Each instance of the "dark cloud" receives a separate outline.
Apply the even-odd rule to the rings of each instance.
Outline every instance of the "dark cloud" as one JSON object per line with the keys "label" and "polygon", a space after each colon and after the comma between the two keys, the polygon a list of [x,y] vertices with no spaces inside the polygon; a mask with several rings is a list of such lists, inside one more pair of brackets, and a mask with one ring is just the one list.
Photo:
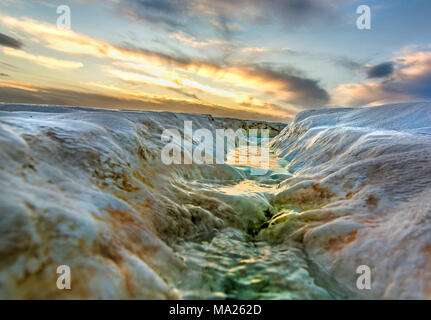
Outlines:
{"label": "dark cloud", "polygon": [[169,90],[180,94],[184,96],[185,97],[194,99],[199,101],[201,100],[196,94],[190,93],[184,90],[176,88],[166,88]]}
{"label": "dark cloud", "polygon": [[22,42],[18,40],[8,36],[2,33],[0,33],[0,45],[3,46],[12,48],[17,49],[19,49],[23,47],[23,43]]}
{"label": "dark cloud", "polygon": [[0,72],[0,77],[9,77],[9,75],[4,73]]}
{"label": "dark cloud", "polygon": [[[276,0],[262,1],[258,0],[252,1],[243,0],[242,3],[238,3],[236,9],[240,11],[249,3],[251,2],[258,12],[257,17],[258,17],[257,21],[264,23],[271,23],[274,18],[278,18],[283,25],[291,27],[300,27],[313,21],[322,19],[328,22],[331,18],[335,18],[335,15],[333,11],[334,7],[329,6],[327,2],[316,0]],[[224,0],[227,2],[230,0]]]}
{"label": "dark cloud", "polygon": [[[223,71],[232,67],[238,70],[247,78],[253,78],[264,82],[272,82],[276,81],[282,84],[286,92],[292,92],[294,97],[283,102],[305,107],[323,107],[330,101],[329,93],[320,86],[318,81],[307,77],[298,70],[293,68],[278,66],[274,66],[270,64],[253,64],[241,65],[226,63],[215,63],[200,59],[195,59],[184,56],[171,56],[171,55],[133,46],[132,44],[125,44],[120,48],[134,52],[140,52],[150,57],[154,57],[168,65],[173,65],[178,67],[187,69],[189,67],[199,68],[200,65],[210,69]],[[271,93],[276,95],[276,92]]]}
{"label": "dark cloud", "polygon": [[431,71],[426,73],[412,78],[406,79],[400,78],[392,79],[384,81],[380,84],[382,90],[389,93],[403,94],[404,95],[409,96],[415,99],[431,99]]}
{"label": "dark cloud", "polygon": [[181,6],[182,1],[157,0],[156,1],[152,0],[135,0],[134,2],[139,5],[145,10],[150,10],[158,12],[168,13],[173,14],[177,12]]}
{"label": "dark cloud", "polygon": [[[197,21],[209,23],[212,18],[223,31],[226,36],[235,29],[231,27],[234,20],[257,25],[269,24],[276,20],[282,25],[294,28],[317,22],[331,23],[339,17],[339,13],[335,3],[343,3],[339,0],[268,0],[264,1],[260,0],[179,0],[125,0],[118,4],[118,11],[135,20],[147,23],[162,24],[170,28],[181,26],[185,28]],[[191,27],[196,28],[195,24]]]}
{"label": "dark cloud", "polygon": [[342,103],[352,106],[359,106],[377,102],[381,103],[405,101],[414,101],[431,100],[431,51],[420,51],[408,53],[402,57],[395,59],[394,62],[388,62],[382,63],[371,68],[371,72],[372,79],[361,83],[339,85],[336,90],[341,96]]}
{"label": "dark cloud", "polygon": [[368,78],[382,78],[386,77],[390,75],[394,72],[394,63],[392,62],[386,62],[379,64],[372,67],[367,70],[367,74]]}
{"label": "dark cloud", "polygon": [[294,97],[290,99],[285,99],[284,102],[300,106],[304,108],[309,108],[324,107],[329,102],[330,97],[326,90],[322,88],[317,80],[311,79],[301,74],[301,72],[291,68],[275,69],[267,65],[251,65],[246,67],[248,73],[250,77],[257,77],[264,81],[278,81],[283,83],[285,91],[294,93]]}
{"label": "dark cloud", "polygon": [[134,21],[142,23],[146,25],[153,25],[162,27],[168,29],[172,31],[180,28],[184,28],[184,25],[173,16],[168,15],[158,12],[152,12],[152,10],[147,11],[142,9],[139,3],[135,3],[132,1],[127,1],[129,5],[122,4],[117,7],[117,11],[124,16]]}
{"label": "dark cloud", "polygon": [[[221,41],[216,45],[217,51],[209,50],[201,52],[211,59],[215,59],[223,63],[235,58],[235,48],[231,46],[247,31],[248,25],[256,26],[275,25],[283,29],[292,30],[308,28],[318,25],[325,27],[335,22],[343,15],[341,11],[345,3],[340,0],[247,0],[126,0],[119,2],[115,1],[118,14],[124,16],[133,21],[141,23],[150,28],[169,33],[183,31],[199,40],[205,41],[208,37]],[[163,44],[168,48],[169,44]]]}
{"label": "dark cloud", "polygon": [[352,71],[356,71],[360,70],[364,68],[364,64],[353,60],[349,58],[345,57],[339,57],[341,58],[330,59],[330,62],[334,65],[339,66]]}

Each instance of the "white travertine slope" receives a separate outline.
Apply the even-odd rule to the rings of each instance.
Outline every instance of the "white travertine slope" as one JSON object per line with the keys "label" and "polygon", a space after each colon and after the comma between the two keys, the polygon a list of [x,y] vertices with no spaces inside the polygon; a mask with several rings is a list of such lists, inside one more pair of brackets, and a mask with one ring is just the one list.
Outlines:
{"label": "white travertine slope", "polygon": [[[175,241],[205,234],[212,235],[227,228],[260,231],[257,237],[274,243],[274,250],[286,246],[305,249],[308,258],[324,272],[335,278],[339,284],[365,298],[431,298],[431,286],[431,112],[429,103],[411,103],[359,109],[328,109],[303,112],[273,140],[272,146],[293,175],[276,186],[263,184],[259,191],[225,192],[249,183],[247,173],[229,165],[188,165],[166,166],[160,161],[161,133],[165,128],[183,130],[184,120],[192,120],[194,129],[270,127],[275,133],[281,126],[230,119],[218,119],[207,116],[166,113],[115,111],[95,109],[0,104],[0,244],[0,298],[48,298],[119,299],[176,298],[182,295],[174,285],[186,274],[184,261],[173,250]],[[372,270],[372,290],[356,290],[356,267],[367,264]],[[72,290],[57,290],[57,266],[65,264],[72,268]],[[304,290],[315,289],[306,265],[299,273],[307,283]],[[268,219],[268,214],[273,215],[266,227],[262,227]],[[275,174],[280,180],[289,175]]]}
{"label": "white travertine slope", "polygon": [[[365,298],[399,298],[416,299],[431,298],[431,103],[404,103],[370,108],[313,110],[300,113],[294,122],[272,141],[272,145],[281,157],[288,162],[287,168],[295,175],[282,183],[272,202],[279,210],[295,208],[294,214],[285,214],[282,223],[274,224],[260,234],[262,238],[293,239],[302,242],[309,257],[341,283]],[[356,290],[356,267],[366,265],[371,268],[372,290]]]}
{"label": "white travertine slope", "polygon": [[[234,197],[232,206],[214,197],[188,187],[188,181],[210,179],[228,183],[245,179],[243,173],[227,165],[188,165],[166,166],[160,160],[160,151],[164,143],[160,137],[164,128],[183,130],[185,120],[193,121],[194,128],[233,128],[259,126],[279,130],[280,126],[271,127],[267,124],[228,119],[215,119],[210,116],[149,112],[134,112],[48,106],[0,104],[0,298],[28,299],[65,298],[98,299],[160,299],[181,297],[172,284],[183,274],[184,264],[168,245],[177,239],[220,228],[226,224],[243,228],[255,218],[246,216],[255,215],[258,220],[265,218],[262,209],[268,205],[264,199],[251,195],[245,198]],[[60,265],[68,265],[72,271],[72,290],[58,290],[56,286],[57,275],[56,268]],[[241,203],[255,202],[255,213],[241,209]]]}

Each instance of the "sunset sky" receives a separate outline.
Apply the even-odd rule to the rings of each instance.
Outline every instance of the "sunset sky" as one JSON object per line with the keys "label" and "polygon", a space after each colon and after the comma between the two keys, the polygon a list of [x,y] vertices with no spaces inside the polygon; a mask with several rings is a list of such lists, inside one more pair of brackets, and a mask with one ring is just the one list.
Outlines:
{"label": "sunset sky", "polygon": [[[368,106],[401,101],[422,101],[431,99],[431,0],[398,0],[386,1],[328,0],[167,0],[51,1],[1,0],[0,5],[0,101],[45,104],[75,105],[96,107],[200,113],[239,118],[278,121],[289,121],[297,112],[308,109],[342,106]],[[356,8],[363,3],[371,7],[372,21],[371,30],[358,30],[356,26]],[[58,5],[68,5],[71,9],[71,30],[59,30],[56,25],[58,15],[56,11]]]}

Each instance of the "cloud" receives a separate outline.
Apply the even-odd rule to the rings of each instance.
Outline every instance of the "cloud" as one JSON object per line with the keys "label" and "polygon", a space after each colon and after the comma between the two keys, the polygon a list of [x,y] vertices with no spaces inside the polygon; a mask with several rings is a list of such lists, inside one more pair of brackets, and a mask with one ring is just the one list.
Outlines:
{"label": "cloud", "polygon": [[329,102],[330,98],[328,93],[319,85],[318,81],[300,75],[298,71],[291,69],[279,70],[275,70],[268,66],[256,65],[251,65],[245,68],[247,78],[256,79],[260,86],[265,89],[271,91],[271,93],[280,97],[286,102],[292,104],[300,105],[305,108],[314,107],[323,107]]}
{"label": "cloud", "polygon": [[[174,17],[177,15],[171,15],[167,14],[162,10],[155,10],[154,6],[149,5],[152,9],[147,10],[145,2],[133,1],[126,1],[118,5],[117,8],[117,12],[133,21],[142,23],[146,25],[153,25],[160,26],[166,28],[170,30],[175,30],[184,27],[184,23]],[[160,0],[160,2],[165,2],[167,1]]]}
{"label": "cloud", "polygon": [[78,100],[81,106],[129,110],[152,111],[164,111],[203,114],[209,114],[219,117],[227,117],[243,119],[275,121],[277,122],[290,120],[294,115],[285,112],[284,116],[277,114],[272,114],[267,112],[257,113],[253,111],[235,109],[215,104],[204,104],[188,100],[166,98],[161,96],[151,95],[146,96],[136,93],[136,96],[131,96],[127,99],[114,94],[117,90],[121,91],[121,88],[110,87],[113,94],[106,94],[68,90],[36,85],[29,83],[0,79],[0,96],[2,96],[2,101],[12,103],[50,104],[53,105],[75,105]]}
{"label": "cloud", "polygon": [[366,83],[350,84],[343,84],[339,85],[335,88],[332,100],[335,104],[349,106],[370,106],[384,104],[394,102],[402,102],[409,101],[410,97],[408,95],[392,93],[388,91],[378,82],[364,82]]}
{"label": "cloud", "polygon": [[[44,88],[44,86],[35,85],[33,84],[21,81],[9,80],[4,80],[0,79],[0,87],[9,88],[19,89],[20,91],[33,92],[38,92],[39,90]],[[3,101],[7,101],[7,95],[6,93],[3,97]]]}
{"label": "cloud", "polygon": [[29,34],[38,38],[41,44],[50,49],[60,52],[75,55],[84,55],[120,61],[127,61],[145,64],[152,64],[185,65],[190,63],[190,59],[183,57],[176,57],[146,49],[138,48],[132,45],[128,44],[121,46],[116,46],[100,40],[69,30],[60,30],[54,25],[39,22],[25,17],[20,19],[8,16],[0,16],[0,21],[9,28]]}
{"label": "cloud", "polygon": [[275,25],[279,28],[290,30],[308,29],[314,26],[326,26],[340,23],[345,15],[344,7],[358,0],[234,0],[121,0],[110,0],[114,5],[118,14],[132,21],[140,23],[146,27],[170,33],[178,30],[182,30],[192,34],[198,30],[208,36],[211,32],[222,41],[232,41],[239,34],[243,34],[247,32],[248,27]]}
{"label": "cloud", "polygon": [[165,24],[170,27],[186,26],[191,21],[190,18],[199,18],[208,22],[227,33],[242,29],[240,21],[251,24],[268,24],[277,20],[284,25],[295,28],[319,20],[325,20],[327,23],[336,18],[336,4],[343,3],[338,0],[269,0],[265,1],[257,0],[219,0],[215,1],[211,0],[128,0],[122,1],[118,8],[119,12],[138,21],[140,20],[145,23]]}
{"label": "cloud", "polygon": [[230,32],[241,31],[245,29],[239,24],[240,23],[234,22],[220,21],[219,19],[215,18],[211,18],[210,21],[210,23],[219,29],[225,32]]}
{"label": "cloud", "polygon": [[365,69],[364,68],[364,64],[351,59],[347,57],[340,57],[336,58],[330,58],[329,61],[332,65],[339,66],[354,72]]}
{"label": "cloud", "polygon": [[2,67],[10,70],[14,70],[18,69],[17,67],[8,63],[6,63],[2,61],[0,61],[0,63],[2,66]]}
{"label": "cloud", "polygon": [[61,60],[50,57],[43,56],[37,55],[33,55],[23,51],[10,48],[3,48],[3,54],[27,60],[32,62],[43,66],[50,69],[59,70],[64,70],[81,68],[84,65],[80,62],[77,62],[65,60]]}
{"label": "cloud", "polygon": [[[117,46],[68,30],[59,30],[53,25],[45,24],[26,18],[16,19],[12,17],[1,17],[1,21],[10,28],[38,37],[41,44],[53,50],[74,55],[86,55],[110,60],[110,65],[118,65],[122,68],[127,65],[139,70],[110,70],[110,76],[131,83],[139,83],[178,90],[185,89],[193,90],[187,94],[199,97],[200,93],[204,93],[218,99],[223,98],[225,103],[230,103],[235,107],[254,104],[254,109],[257,113],[270,104],[282,106],[281,114],[293,109],[324,106],[329,100],[327,92],[319,85],[318,81],[309,78],[292,69],[276,70],[267,66],[255,64],[242,65],[225,63],[218,64],[204,60],[182,56],[174,56],[134,46],[126,43],[121,46]],[[52,67],[74,68],[81,67],[80,63],[70,61],[48,60],[38,56],[32,56],[24,52],[8,51],[6,53],[24,58],[43,65]],[[217,101],[207,96],[208,101]]]}
{"label": "cloud", "polygon": [[[172,90],[190,98],[198,100],[202,103],[205,103],[198,97],[198,93],[202,93],[229,100],[236,105],[235,109],[253,111],[257,113],[265,113],[272,112],[274,116],[277,115],[284,117],[290,111],[285,108],[261,100],[249,94],[234,90],[222,89],[205,84],[191,79],[178,73],[174,73],[166,70],[169,75],[168,79],[164,78],[161,70],[157,69],[156,73],[150,68],[142,66],[130,66],[118,63],[114,65],[128,69],[125,71],[110,67],[105,68],[105,71],[112,76],[129,84],[135,84],[154,85]],[[227,71],[221,76],[229,79],[222,78],[221,81],[233,81],[232,86],[234,89],[238,76],[240,79],[248,76],[241,74],[241,72],[249,72],[244,68],[236,70]],[[255,81],[255,83],[248,83],[248,88],[254,85],[259,86],[259,81],[264,81],[268,86],[268,79],[262,75],[260,79],[255,73],[253,79],[248,75],[249,81]],[[210,72],[215,75],[214,70],[208,71],[204,72]],[[199,70],[205,70],[204,66]],[[244,80],[240,82],[244,85]]]}
{"label": "cloud", "polygon": [[247,53],[266,53],[270,51],[270,49],[265,47],[245,47],[241,49],[242,52]]}
{"label": "cloud", "polygon": [[20,49],[23,47],[23,43],[22,42],[18,40],[8,36],[2,33],[0,33],[0,45],[3,46],[16,49]]}
{"label": "cloud", "polygon": [[185,45],[193,47],[197,49],[204,49],[213,46],[221,46],[230,45],[230,42],[218,40],[213,40],[201,41],[197,40],[194,36],[189,35],[183,31],[178,31],[171,34],[170,38],[180,42]]}
{"label": "cloud", "polygon": [[[379,67],[375,73],[373,78],[365,82],[353,84],[342,84],[337,86],[334,91],[333,102],[340,104],[353,106],[370,105],[393,102],[398,102],[416,100],[427,100],[431,99],[431,51],[410,52],[406,55],[396,57],[391,67]],[[384,66],[388,63],[383,63],[376,66]],[[376,78],[376,76],[382,76],[385,78]]]}
{"label": "cloud", "polygon": [[[317,80],[311,79],[299,74],[296,70],[291,69],[279,70],[266,66],[257,64],[236,65],[232,64],[219,65],[202,60],[173,57],[143,49],[128,46],[126,49],[133,53],[139,52],[148,57],[154,57],[156,62],[157,61],[164,65],[172,65],[176,67],[189,72],[193,75],[207,78],[214,82],[217,82],[231,88],[242,87],[262,93],[268,93],[283,100],[286,103],[299,105],[303,107],[323,107],[329,100],[329,95],[319,84]],[[206,88],[202,91],[211,91],[216,94],[217,90],[209,87],[205,85],[200,85],[193,83],[194,88]],[[229,93],[225,90],[218,90],[221,96],[234,98],[234,94]],[[249,97],[239,97],[242,95],[236,94],[236,100],[249,100]],[[189,80],[185,81],[175,82],[184,85],[192,82]],[[157,75],[160,76],[163,74],[158,68]],[[178,75],[174,74],[174,80],[178,81]],[[169,76],[173,76],[172,72],[168,72]]]}
{"label": "cloud", "polygon": [[368,78],[382,78],[386,77],[390,75],[394,72],[394,63],[390,61],[391,62],[385,62],[371,67],[367,70],[367,74]]}

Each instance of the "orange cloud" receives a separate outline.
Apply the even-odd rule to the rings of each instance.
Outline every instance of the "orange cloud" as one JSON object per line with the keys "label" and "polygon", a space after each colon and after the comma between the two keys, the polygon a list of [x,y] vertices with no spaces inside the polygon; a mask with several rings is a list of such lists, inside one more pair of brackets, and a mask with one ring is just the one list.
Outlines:
{"label": "orange cloud", "polygon": [[[53,50],[75,55],[87,55],[110,60],[119,67],[127,66],[137,69],[144,69],[145,74],[109,68],[105,68],[112,77],[125,81],[177,89],[186,88],[195,92],[209,94],[218,98],[231,100],[232,107],[239,109],[245,106],[259,112],[281,99],[286,109],[292,110],[292,105],[324,105],[328,100],[326,92],[318,86],[316,81],[253,66],[219,66],[202,60],[173,57],[148,50],[135,48],[122,48],[75,32],[71,30],[58,30],[56,26],[40,22],[27,18],[18,19],[8,16],[1,16],[0,21],[10,29],[28,34],[39,39],[40,43]],[[77,63],[43,59],[39,61],[34,57],[22,54],[21,57],[51,67],[75,68],[82,66]],[[177,34],[177,39],[184,41],[189,41],[192,46],[200,47],[205,45],[193,39],[185,38],[183,34]],[[263,102],[259,97],[266,97],[271,101]],[[279,115],[285,114],[286,110],[279,109]],[[271,109],[265,112],[275,112]],[[214,102],[220,100],[208,100]]]}
{"label": "orange cloud", "polygon": [[50,69],[59,70],[77,69],[83,67],[83,64],[80,62],[69,61],[65,60],[61,60],[50,57],[35,55],[30,54],[24,51],[5,47],[7,48],[3,48],[3,53],[7,55],[27,60],[32,62],[43,66]]}
{"label": "orange cloud", "polygon": [[427,51],[423,52],[419,51],[408,55],[401,56],[396,58],[397,63],[399,66],[398,72],[398,76],[412,78],[420,76],[426,74],[431,73],[431,52]]}
{"label": "orange cloud", "polygon": [[339,85],[335,88],[333,98],[333,102],[338,105],[361,106],[370,106],[377,105],[399,101],[406,101],[409,99],[407,95],[395,94],[392,92],[386,92],[381,86],[380,82],[375,81],[373,82],[369,81],[364,83],[354,84],[343,84]]}
{"label": "orange cloud", "polygon": [[11,80],[6,80],[0,79],[0,86],[3,87],[13,88],[22,90],[34,92],[38,92],[43,87],[33,84],[26,82],[17,81]]}
{"label": "orange cloud", "polygon": [[400,56],[394,58],[395,66],[393,74],[388,78],[380,80],[372,80],[360,83],[352,84],[340,84],[334,90],[332,98],[332,103],[352,106],[373,105],[396,102],[410,101],[413,99],[418,100],[431,98],[431,51],[420,51]]}
{"label": "orange cloud", "polygon": [[246,53],[265,53],[271,50],[267,49],[269,48],[259,47],[245,47],[240,50]]}
{"label": "orange cloud", "polygon": [[[260,120],[279,121],[289,117],[289,113],[285,112],[280,114],[281,110],[274,107],[274,113],[269,113],[264,110],[257,112],[246,108],[238,109],[227,106],[195,101],[191,99],[179,99],[166,96],[147,93],[137,90],[130,90],[115,86],[96,83],[85,83],[87,89],[91,89],[86,92],[38,85],[26,82],[0,79],[0,94],[4,101],[11,101],[21,103],[65,105],[76,105],[76,100],[83,106],[110,108],[115,108],[133,110],[152,110],[191,113],[202,113],[211,114],[214,116],[229,117]],[[97,88],[102,89],[102,93],[97,93]]]}

